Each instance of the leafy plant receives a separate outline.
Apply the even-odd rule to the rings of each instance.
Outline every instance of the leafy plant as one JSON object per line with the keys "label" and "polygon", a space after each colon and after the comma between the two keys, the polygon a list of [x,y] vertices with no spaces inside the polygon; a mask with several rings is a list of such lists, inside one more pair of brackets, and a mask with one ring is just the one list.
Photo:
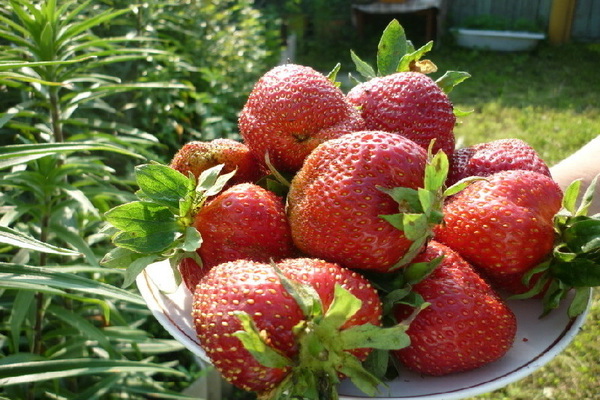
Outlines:
{"label": "leafy plant", "polygon": [[[281,42],[272,16],[267,18],[247,0],[227,1],[223,0],[166,2],[158,0],[152,0],[133,8],[135,19],[120,17],[120,23],[148,39],[148,46],[161,48],[169,52],[169,57],[149,57],[141,61],[131,62],[128,66],[130,72],[145,81],[177,80],[193,87],[193,91],[171,90],[140,92],[121,99],[127,120],[146,131],[150,131],[168,148],[162,154],[172,155],[184,142],[195,140],[209,140],[220,137],[239,138],[237,131],[237,116],[255,81],[278,61]],[[131,2],[120,0],[125,7]]]}
{"label": "leafy plant", "polygon": [[177,360],[164,362],[160,355],[182,351],[182,346],[173,340],[156,339],[145,330],[149,315],[142,298],[132,290],[118,289],[124,274],[119,270],[103,269],[98,260],[106,251],[102,213],[116,202],[124,202],[132,196],[127,179],[117,178],[107,158],[138,159],[151,154],[146,148],[158,142],[152,135],[132,129],[114,133],[115,128],[123,125],[109,118],[115,111],[105,99],[132,90],[155,88],[183,89],[185,85],[160,82],[125,82],[102,71],[105,65],[142,58],[149,54],[164,55],[165,51],[129,46],[142,39],[127,37],[102,38],[91,32],[92,28],[108,23],[129,11],[100,8],[87,13],[90,3],[14,0],[0,7],[0,83],[4,92],[0,125],[2,139],[11,143],[0,148],[0,210],[0,339],[0,395],[13,399],[58,398],[145,398],[149,395],[171,398],[186,398],[176,392],[178,382],[185,382],[199,372],[191,362],[192,370],[182,370]]}

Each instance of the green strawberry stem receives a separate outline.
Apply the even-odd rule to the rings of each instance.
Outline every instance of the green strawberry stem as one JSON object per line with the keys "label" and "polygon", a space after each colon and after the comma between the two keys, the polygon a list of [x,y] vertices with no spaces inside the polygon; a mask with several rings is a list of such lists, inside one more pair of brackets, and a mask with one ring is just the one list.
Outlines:
{"label": "green strawberry stem", "polygon": [[371,324],[358,325],[342,330],[343,325],[361,308],[362,301],[338,284],[335,286],[334,299],[328,310],[324,311],[318,295],[313,288],[287,278],[274,266],[284,288],[297,302],[305,315],[304,319],[293,329],[299,350],[297,357],[291,360],[281,354],[270,346],[251,321],[251,317],[241,312],[236,314],[242,323],[242,330],[233,334],[242,341],[245,348],[262,364],[269,367],[281,367],[292,366],[291,371],[277,387],[268,393],[259,393],[259,399],[288,399],[296,398],[321,400],[338,398],[337,385],[340,381],[340,374],[347,376],[357,387],[370,396],[374,396],[381,381],[364,367],[358,358],[348,351],[363,348],[390,350],[404,348],[411,342],[406,334],[410,319],[389,327],[376,326]]}
{"label": "green strawberry stem", "polygon": [[517,299],[530,298],[543,292],[543,308],[542,317],[558,307],[571,290],[575,290],[575,295],[568,309],[568,316],[573,317],[581,314],[587,307],[591,293],[590,287],[600,286],[600,214],[592,216],[586,216],[593,199],[593,195],[598,179],[598,175],[591,183],[584,194],[579,205],[577,203],[581,187],[581,181],[576,179],[565,191],[563,199],[563,207],[555,217],[554,221],[557,237],[553,253],[549,258],[530,271],[524,276],[523,283],[529,285],[533,277],[538,276],[535,284],[528,292],[511,297]]}
{"label": "green strawberry stem", "polygon": [[100,262],[107,267],[126,269],[124,287],[131,285],[137,276],[145,267],[154,262],[168,259],[177,279],[180,279],[177,266],[182,258],[188,257],[193,258],[202,266],[202,262],[196,252],[202,241],[199,233],[192,225],[194,216],[204,204],[206,199],[219,193],[235,172],[220,174],[224,165],[218,165],[203,172],[197,179],[192,175],[186,176],[168,166],[156,163],[137,166],[135,170],[136,182],[140,188],[136,193],[139,200],[117,206],[105,213],[105,218],[112,227],[112,241],[115,246]]}

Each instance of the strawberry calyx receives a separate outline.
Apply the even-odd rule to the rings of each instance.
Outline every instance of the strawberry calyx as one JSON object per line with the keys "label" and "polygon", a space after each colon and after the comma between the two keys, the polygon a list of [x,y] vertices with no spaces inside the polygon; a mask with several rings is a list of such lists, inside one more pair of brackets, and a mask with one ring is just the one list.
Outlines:
{"label": "strawberry calyx", "polygon": [[[419,312],[429,306],[422,296],[413,290],[413,286],[425,279],[442,263],[444,257],[441,256],[428,261],[409,263],[406,267],[391,273],[370,272],[365,275],[378,292],[382,303],[383,326],[393,326],[398,323],[393,311],[397,305],[402,304],[410,307],[415,311],[401,323],[410,324]],[[398,376],[398,370],[397,359],[385,350],[375,349],[364,362],[365,368],[382,381],[392,380]]]}
{"label": "strawberry calyx", "polygon": [[371,396],[376,394],[381,381],[364,367],[358,357],[351,353],[351,350],[368,348],[388,350],[399,349],[408,346],[410,342],[406,332],[410,323],[406,321],[387,327],[376,326],[370,323],[343,328],[344,324],[361,308],[362,301],[337,283],[334,290],[334,300],[326,311],[314,287],[287,278],[276,266],[272,264],[284,288],[295,300],[305,316],[293,329],[299,353],[292,360],[271,347],[267,340],[255,326],[250,316],[241,311],[236,314],[242,323],[242,330],[233,333],[260,364],[270,367],[291,367],[290,372],[278,386],[268,392],[258,394],[259,399],[338,399],[337,386],[342,376],[348,377],[361,390]]}
{"label": "strawberry calyx", "polygon": [[192,258],[201,266],[202,262],[196,251],[202,241],[199,233],[193,225],[193,217],[204,204],[208,198],[219,193],[228,181],[235,173],[221,174],[223,164],[205,170],[197,179],[191,173],[187,176],[166,165],[153,162],[135,167],[135,176],[139,189],[136,194],[139,200],[116,206],[105,213],[106,220],[112,227],[108,228],[113,243],[116,247],[102,258],[101,264],[108,267],[126,269],[124,287],[131,285],[139,273],[148,265],[155,262],[168,259],[177,279],[181,279],[177,267],[182,258]]}
{"label": "strawberry calyx", "polygon": [[402,231],[408,240],[413,241],[406,254],[388,270],[393,271],[406,265],[419,254],[427,242],[433,235],[433,228],[443,222],[443,206],[445,198],[467,186],[468,182],[460,182],[446,189],[445,184],[449,169],[449,160],[445,153],[441,150],[431,157],[432,141],[428,153],[428,161],[425,168],[423,188],[414,189],[403,187],[389,188],[378,187],[379,190],[387,194],[398,203],[399,213],[380,216],[396,228]]}
{"label": "strawberry calyx", "polygon": [[581,189],[581,180],[576,180],[565,190],[562,203],[562,208],[554,218],[554,226],[557,234],[554,248],[550,257],[523,276],[523,283],[529,286],[533,278],[537,279],[529,291],[522,294],[512,296],[513,299],[520,299],[531,298],[543,292],[543,308],[542,317],[558,307],[566,297],[569,291],[574,290],[575,294],[567,310],[569,317],[573,318],[584,312],[590,300],[591,294],[591,287],[600,286],[600,213],[589,217],[587,213],[593,199],[593,194],[599,177],[597,176],[590,184],[583,195],[581,201],[578,206],[577,202]]}
{"label": "strawberry calyx", "polygon": [[[393,74],[399,72],[407,72],[411,71],[426,74],[437,72],[437,66],[430,60],[422,59],[433,47],[433,41],[430,41],[421,47],[416,49],[410,40],[408,40],[404,30],[400,23],[395,18],[387,26],[384,30],[378,44],[376,59],[376,69],[372,66],[360,58],[355,52],[351,50],[351,58],[355,65],[357,72],[364,78],[368,80],[374,78]],[[470,77],[469,73],[462,71],[447,71],[444,75],[435,81],[442,89],[445,93],[449,93],[455,86]],[[357,83],[361,82],[357,78],[352,76],[353,80]]]}

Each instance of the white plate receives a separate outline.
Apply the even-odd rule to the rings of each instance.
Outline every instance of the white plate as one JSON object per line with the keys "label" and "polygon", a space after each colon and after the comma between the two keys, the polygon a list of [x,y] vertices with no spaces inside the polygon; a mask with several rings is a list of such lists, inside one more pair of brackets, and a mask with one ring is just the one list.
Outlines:
{"label": "white plate", "polygon": [[[410,400],[454,400],[486,393],[500,388],[525,377],[541,367],[560,353],[573,339],[580,329],[590,308],[590,303],[584,313],[571,321],[566,315],[566,302],[543,319],[538,318],[542,310],[540,300],[524,300],[520,301],[510,301],[509,305],[516,315],[518,327],[515,342],[510,351],[501,359],[476,370],[440,377],[428,377],[402,370],[401,377],[380,388],[379,398]],[[201,359],[208,361],[195,334],[191,312],[192,295],[183,284],[177,286],[173,279],[171,269],[167,261],[149,265],[137,278],[137,285],[149,308],[157,319],[171,335]],[[341,385],[339,390],[340,398],[348,400],[369,398],[346,380]]]}

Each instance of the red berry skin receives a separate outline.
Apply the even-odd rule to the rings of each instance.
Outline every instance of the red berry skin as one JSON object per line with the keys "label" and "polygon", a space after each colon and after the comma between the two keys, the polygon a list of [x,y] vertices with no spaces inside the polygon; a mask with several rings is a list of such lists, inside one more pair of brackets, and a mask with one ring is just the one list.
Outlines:
{"label": "red berry skin", "polygon": [[189,291],[193,292],[198,282],[205,276],[209,269],[207,266],[206,268],[200,265],[192,258],[183,258],[179,263],[178,268],[183,282]]}
{"label": "red berry skin", "polygon": [[494,173],[506,170],[531,170],[551,177],[549,168],[545,162],[533,148],[525,142],[519,139],[500,139],[493,141],[479,144],[455,150],[448,179],[448,184],[452,184],[462,179],[473,176],[488,176]]}
{"label": "red berry skin", "polygon": [[502,281],[516,274],[524,274],[543,260],[551,253],[555,238],[553,218],[561,206],[562,192],[558,185],[548,176],[533,171],[517,170],[509,170],[490,175],[484,180],[476,181],[462,191],[449,198],[444,206],[444,222],[435,228],[435,239],[451,247],[493,282],[502,285]]}
{"label": "red berry skin", "polygon": [[381,130],[400,134],[416,142],[425,149],[429,148],[431,140],[435,139],[434,153],[442,149],[451,160],[454,151],[455,139],[453,131],[456,120],[453,110],[453,106],[448,97],[438,85],[431,78],[424,74],[416,72],[400,72],[393,74],[375,78],[357,85],[347,93],[347,97],[350,102],[359,108],[368,130]]}
{"label": "red berry skin", "polygon": [[[440,256],[444,256],[442,263],[427,277],[419,283],[414,285],[413,290],[421,295],[430,305],[419,313],[409,326],[407,333],[411,339],[411,346],[392,352],[408,368],[422,374],[438,376],[475,369],[497,360],[506,354],[513,344],[516,332],[516,318],[511,310],[484,279],[457,253],[446,246],[431,240],[425,251],[415,259],[415,262],[429,261]],[[396,318],[400,321],[407,317],[413,311],[407,305],[398,305],[394,311]]]}
{"label": "red berry skin", "polygon": [[275,67],[257,81],[240,114],[238,126],[244,141],[259,160],[264,161],[267,153],[273,166],[280,172],[297,172],[307,155],[320,143],[347,133],[364,129],[364,123],[357,110],[347,101],[343,92],[324,75],[309,67],[293,64],[288,64]]}
{"label": "red berry skin", "polygon": [[299,249],[312,256],[341,264],[349,268],[386,272],[406,253],[412,242],[406,238],[402,232],[383,219],[380,215],[394,214],[404,210],[388,195],[377,188],[407,187],[415,189],[423,186],[424,170],[427,156],[424,149],[400,135],[378,131],[365,131],[350,134],[326,142],[313,151],[292,181],[288,197],[288,213],[294,242]]}
{"label": "red berry skin", "polygon": [[203,171],[220,164],[224,164],[222,172],[224,174],[236,170],[235,174],[228,182],[228,186],[239,183],[252,182],[256,182],[262,177],[266,175],[266,171],[252,154],[246,145],[240,142],[230,139],[216,139],[207,142],[195,141],[189,142],[182,146],[174,156],[170,163],[170,167],[187,176],[191,172],[197,179]]}
{"label": "red berry skin", "polygon": [[[197,252],[203,262],[203,268],[209,268],[223,262],[243,259],[267,262],[271,260],[278,260],[292,256],[296,250],[293,243],[283,200],[271,192],[257,185],[249,183],[243,183],[231,187],[210,200],[207,204],[203,206],[195,216],[194,226],[199,232],[202,238],[202,243]],[[189,289],[193,289],[202,273],[183,275]]]}
{"label": "red berry skin", "polygon": [[[270,368],[259,364],[232,333],[241,329],[241,324],[233,311],[243,311],[249,314],[270,345],[292,360],[299,351],[292,329],[305,318],[299,307],[283,287],[272,266],[266,263],[239,260],[218,265],[211,269],[198,285],[194,293],[193,312],[195,326],[202,345],[214,365],[229,382],[247,391],[264,392],[273,389],[289,372],[290,368]],[[368,322],[379,325],[381,316],[381,305],[377,293],[361,275],[337,265],[320,260],[304,258],[285,260],[277,264],[282,273],[290,279],[311,285],[317,292],[326,310],[332,302],[335,283],[339,284],[362,300],[362,307],[352,319],[347,322],[343,329]]]}

